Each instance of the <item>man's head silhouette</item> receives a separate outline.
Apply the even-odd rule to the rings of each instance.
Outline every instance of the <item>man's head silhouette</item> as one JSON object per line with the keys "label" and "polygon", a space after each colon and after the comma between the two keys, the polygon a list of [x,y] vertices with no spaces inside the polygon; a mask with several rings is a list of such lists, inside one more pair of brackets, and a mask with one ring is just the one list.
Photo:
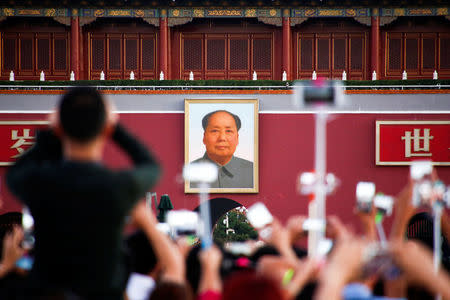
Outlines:
{"label": "man's head silhouette", "polygon": [[102,97],[94,88],[88,87],[76,87],[69,90],[63,97],[59,106],[59,122],[64,135],[73,140],[80,143],[88,142],[92,140],[100,134],[104,128],[107,120],[107,115],[105,103]]}

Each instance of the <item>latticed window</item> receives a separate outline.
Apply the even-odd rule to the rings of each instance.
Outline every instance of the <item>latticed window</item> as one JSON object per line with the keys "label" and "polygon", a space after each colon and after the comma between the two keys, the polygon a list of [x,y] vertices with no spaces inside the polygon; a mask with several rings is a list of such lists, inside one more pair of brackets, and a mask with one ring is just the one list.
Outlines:
{"label": "latticed window", "polygon": [[55,39],[54,46],[54,62],[55,70],[66,70],[67,66],[67,40],[65,39]]}
{"label": "latticed window", "polygon": [[335,33],[305,33],[307,34],[298,33],[298,67],[297,74],[298,78],[310,79],[314,70],[320,76],[328,78],[340,78],[345,69],[348,79],[364,79],[365,75],[365,62],[366,50],[365,41],[367,37],[365,33],[347,33],[337,32]]}
{"label": "latticed window", "polygon": [[[441,73],[445,69],[450,69],[450,36],[442,33],[420,33],[408,32],[406,33],[386,33],[387,47],[387,51],[385,59],[387,66],[386,76],[389,78],[401,78],[402,70],[406,70],[408,74],[408,78],[431,78],[434,69]],[[438,63],[440,59],[440,65]]]}
{"label": "latticed window", "polygon": [[231,39],[230,42],[230,69],[233,70],[247,70],[248,68],[248,39]]}
{"label": "latticed window", "polygon": [[182,35],[182,63],[181,74],[182,78],[188,78],[191,71],[195,71],[196,78],[209,79],[251,79],[252,73],[255,69],[260,79],[271,79],[273,76],[273,37],[269,34],[234,34],[202,34],[195,33]]}
{"label": "latticed window", "polygon": [[105,63],[105,49],[104,40],[102,39],[93,39],[92,42],[92,68],[95,70],[104,70],[105,68],[104,61]]}
{"label": "latticed window", "polygon": [[120,70],[121,68],[121,61],[122,57],[121,48],[121,40],[119,39],[109,39],[109,69],[114,70]]}
{"label": "latticed window", "polygon": [[202,40],[200,39],[185,39],[184,42],[184,69],[187,70],[201,70],[202,68]]}
{"label": "latticed window", "polygon": [[445,36],[447,37],[442,37],[440,40],[440,68],[450,69],[450,36]]}
{"label": "latticed window", "polygon": [[32,38],[21,38],[20,41],[20,69],[23,70],[33,70],[33,42]]}
{"label": "latticed window", "polygon": [[334,39],[333,42],[333,57],[334,69],[337,70],[344,70],[346,66],[346,40],[341,38],[339,39]]}
{"label": "latticed window", "polygon": [[401,39],[397,38],[395,39],[389,39],[389,46],[388,50],[389,56],[389,65],[388,65],[390,70],[400,70],[401,68]]}
{"label": "latticed window", "polygon": [[329,41],[331,41],[327,38],[319,38],[317,41],[317,54],[317,69],[320,70],[329,70],[329,62],[330,52]]}
{"label": "latticed window", "polygon": [[301,63],[301,69],[304,70],[312,70],[313,68],[313,60],[314,56],[313,51],[313,39],[301,39],[300,45],[301,53],[300,57]]}
{"label": "latticed window", "polygon": [[350,46],[351,48],[351,52],[350,57],[351,62],[350,65],[352,70],[362,70],[363,68],[364,43],[363,38],[351,38]]}
{"label": "latticed window", "polygon": [[46,70],[50,68],[50,40],[48,39],[38,39],[38,43],[37,47],[38,51],[37,56],[37,66],[38,70]]}
{"label": "latticed window", "polygon": [[418,67],[418,63],[419,55],[418,57],[419,45],[419,39],[417,38],[407,38],[405,43],[406,51],[406,70],[418,70],[419,66]]}
{"label": "latticed window", "polygon": [[269,39],[256,39],[254,40],[253,41],[253,69],[256,70],[269,70],[271,69],[272,57],[271,40]]}
{"label": "latticed window", "polygon": [[130,39],[126,40],[126,46],[125,50],[126,54],[125,59],[126,57],[126,69],[129,70],[133,70],[137,69],[137,59],[138,61],[137,45],[138,41],[136,40],[135,40]]}
{"label": "latticed window", "polygon": [[99,34],[95,33],[89,33],[91,42],[91,59],[89,79],[98,79],[99,73],[103,70],[107,79],[128,79],[132,70],[136,79],[145,79],[156,78],[156,49],[155,45],[156,41],[156,35],[149,33],[137,33],[130,34],[126,33],[122,34],[114,33]]}
{"label": "latticed window", "polygon": [[45,72],[46,78],[53,76],[61,76],[63,80],[68,74],[68,69],[69,53],[67,45],[70,35],[66,32],[45,33],[39,32],[28,32],[24,33],[20,32],[6,32],[1,36],[2,40],[3,48],[1,61],[3,62],[1,72],[3,76],[9,75],[10,71],[14,71],[16,79],[37,79],[41,71]]}
{"label": "latticed window", "polygon": [[213,39],[211,40],[207,40],[207,69],[210,70],[224,70],[225,68],[225,40]]}
{"label": "latticed window", "polygon": [[153,39],[143,39],[142,42],[142,65],[144,70],[153,70],[154,68],[154,43]]}
{"label": "latticed window", "polygon": [[16,39],[15,39],[8,38],[4,40],[3,49],[4,56],[3,63],[4,68],[6,72],[8,72],[12,70],[15,70],[16,66],[16,52],[17,54],[16,47]]}
{"label": "latticed window", "polygon": [[433,70],[436,69],[435,59],[436,57],[435,53],[436,51],[436,46],[435,48],[436,43],[436,39],[434,38],[424,38],[423,41],[423,56],[422,54],[423,60],[423,68],[425,69],[429,69]]}

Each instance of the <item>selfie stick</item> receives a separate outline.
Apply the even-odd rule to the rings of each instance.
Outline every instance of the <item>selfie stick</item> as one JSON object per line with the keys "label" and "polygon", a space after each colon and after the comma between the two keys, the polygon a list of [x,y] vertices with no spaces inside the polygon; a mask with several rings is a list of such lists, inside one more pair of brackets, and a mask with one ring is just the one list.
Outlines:
{"label": "selfie stick", "polygon": [[[302,107],[312,103],[315,111],[315,173],[314,200],[310,201],[308,208],[309,218],[313,219],[317,219],[325,222],[326,198],[327,189],[326,180],[326,128],[328,116],[327,109],[330,105],[339,107],[345,105],[345,99],[343,95],[342,88],[336,83],[332,83],[322,86],[321,81],[312,83],[314,89],[310,89],[302,83],[295,84],[294,95],[294,105]],[[318,250],[325,237],[325,233],[323,228],[318,228],[309,231],[308,238],[308,255],[314,257],[319,255]],[[313,91],[309,99],[306,99],[306,94],[308,90]]]}
{"label": "selfie stick", "polygon": [[[437,200],[433,205],[433,210],[434,218],[433,220],[434,224],[433,228],[434,234],[434,257],[433,255],[435,273],[438,273],[440,265],[442,255],[441,250],[441,225],[440,221],[442,216],[443,206]],[[442,295],[438,294],[435,297],[436,300],[440,300],[442,299]]]}
{"label": "selfie stick", "polygon": [[216,165],[212,163],[208,162],[199,162],[197,163],[192,163],[185,166],[183,171],[183,175],[185,179],[191,182],[195,182],[199,183],[199,203],[200,217],[203,222],[203,229],[201,233],[202,248],[206,249],[212,246],[211,228],[210,205],[208,199],[208,190],[211,183],[217,180],[218,176],[218,169]]}
{"label": "selfie stick", "polygon": [[202,242],[202,249],[207,249],[211,247],[212,243],[211,228],[210,205],[208,198],[208,194],[209,184],[205,182],[201,182],[199,185],[200,190],[199,199],[200,216],[203,222],[203,229],[201,238]]}
{"label": "selfie stick", "polygon": [[[325,220],[326,196],[325,174],[326,170],[326,133],[327,113],[324,107],[319,107],[315,117],[315,172],[316,176],[315,193],[314,191],[315,196],[314,200],[310,202],[308,209],[309,211],[309,218],[323,220]],[[310,230],[308,236],[308,255],[312,257],[317,257],[318,253],[318,247],[320,243],[324,238],[324,230]]]}
{"label": "selfie stick", "polygon": [[382,248],[385,249],[387,245],[386,235],[385,234],[383,226],[382,227],[383,214],[379,213],[377,213],[375,220],[375,222],[378,234],[381,244]]}

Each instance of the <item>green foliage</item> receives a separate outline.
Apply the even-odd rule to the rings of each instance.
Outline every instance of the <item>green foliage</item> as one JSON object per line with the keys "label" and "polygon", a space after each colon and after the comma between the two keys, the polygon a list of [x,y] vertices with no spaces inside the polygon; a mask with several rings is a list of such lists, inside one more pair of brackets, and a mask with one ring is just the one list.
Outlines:
{"label": "green foliage", "polygon": [[206,86],[210,87],[219,86],[278,86],[283,87],[293,82],[287,82],[272,80],[259,80],[255,81],[251,80],[196,80],[192,81],[186,80],[101,80],[79,80],[77,81],[4,81],[0,81],[0,85],[26,85],[49,86]]}
{"label": "green foliage", "polygon": [[[257,239],[258,235],[254,228],[250,225],[244,213],[234,209],[225,214],[217,221],[213,234],[213,239],[215,243],[222,245],[227,242],[238,242],[245,241],[251,239]],[[228,236],[226,233],[227,229],[224,223],[227,213],[228,215],[229,229],[233,229],[234,233],[229,232]]]}
{"label": "green foliage", "polygon": [[[270,86],[275,86],[282,89],[293,85],[294,81],[264,80],[196,80],[192,81],[186,80],[102,80],[80,80],[76,81],[5,81],[0,81],[0,86],[7,85],[20,85],[49,86],[136,86],[143,87],[147,86],[151,87],[156,86],[204,86],[213,88],[215,86],[230,86],[231,89],[235,86],[253,86],[257,87]],[[375,81],[367,80],[349,80],[342,82],[347,86],[367,86],[394,85],[450,85],[450,79],[444,79],[434,80],[430,79],[423,79],[419,80],[379,80]]]}
{"label": "green foliage", "polygon": [[398,85],[396,86],[403,85],[403,86],[410,85],[450,85],[450,80],[446,79],[441,80],[425,79],[422,79],[418,80],[378,80],[374,81],[370,80],[348,80],[343,82],[347,86],[371,86],[392,85]]}

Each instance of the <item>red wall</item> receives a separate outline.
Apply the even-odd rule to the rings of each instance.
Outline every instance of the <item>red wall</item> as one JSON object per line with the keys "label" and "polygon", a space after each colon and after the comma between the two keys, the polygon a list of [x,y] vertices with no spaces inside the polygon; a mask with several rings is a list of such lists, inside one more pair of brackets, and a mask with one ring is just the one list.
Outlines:
{"label": "red wall", "polygon": [[[310,114],[260,114],[259,149],[259,168],[260,192],[256,194],[213,194],[209,198],[220,197],[229,198],[248,206],[257,201],[263,201],[276,216],[284,220],[292,214],[305,214],[307,210],[307,197],[298,195],[296,191],[296,180],[300,172],[312,170],[314,163],[314,116]],[[393,195],[397,194],[406,183],[409,170],[407,166],[375,166],[375,120],[450,120],[450,114],[338,114],[328,125],[327,155],[328,153],[327,169],[339,177],[342,183],[335,194],[327,199],[327,214],[338,214],[344,221],[357,225],[353,212],[355,186],[358,181],[375,181],[378,191]],[[184,194],[184,186],[180,179],[182,166],[184,162],[184,114],[147,114],[121,114],[122,122],[151,147],[160,160],[164,170],[161,180],[154,190],[160,195],[168,193],[176,209],[185,208],[192,209],[197,206],[198,198],[196,194]],[[117,168],[128,165],[127,159],[114,146],[108,145],[105,155],[107,164]],[[2,180],[1,195],[5,203],[2,212],[18,210],[20,206],[7,191],[4,182],[6,167],[1,167],[0,174]],[[0,114],[0,120],[36,120],[45,118],[45,115],[32,115]],[[450,167],[437,167],[440,177],[446,184],[450,184]],[[392,221],[388,219],[387,224]]]}

